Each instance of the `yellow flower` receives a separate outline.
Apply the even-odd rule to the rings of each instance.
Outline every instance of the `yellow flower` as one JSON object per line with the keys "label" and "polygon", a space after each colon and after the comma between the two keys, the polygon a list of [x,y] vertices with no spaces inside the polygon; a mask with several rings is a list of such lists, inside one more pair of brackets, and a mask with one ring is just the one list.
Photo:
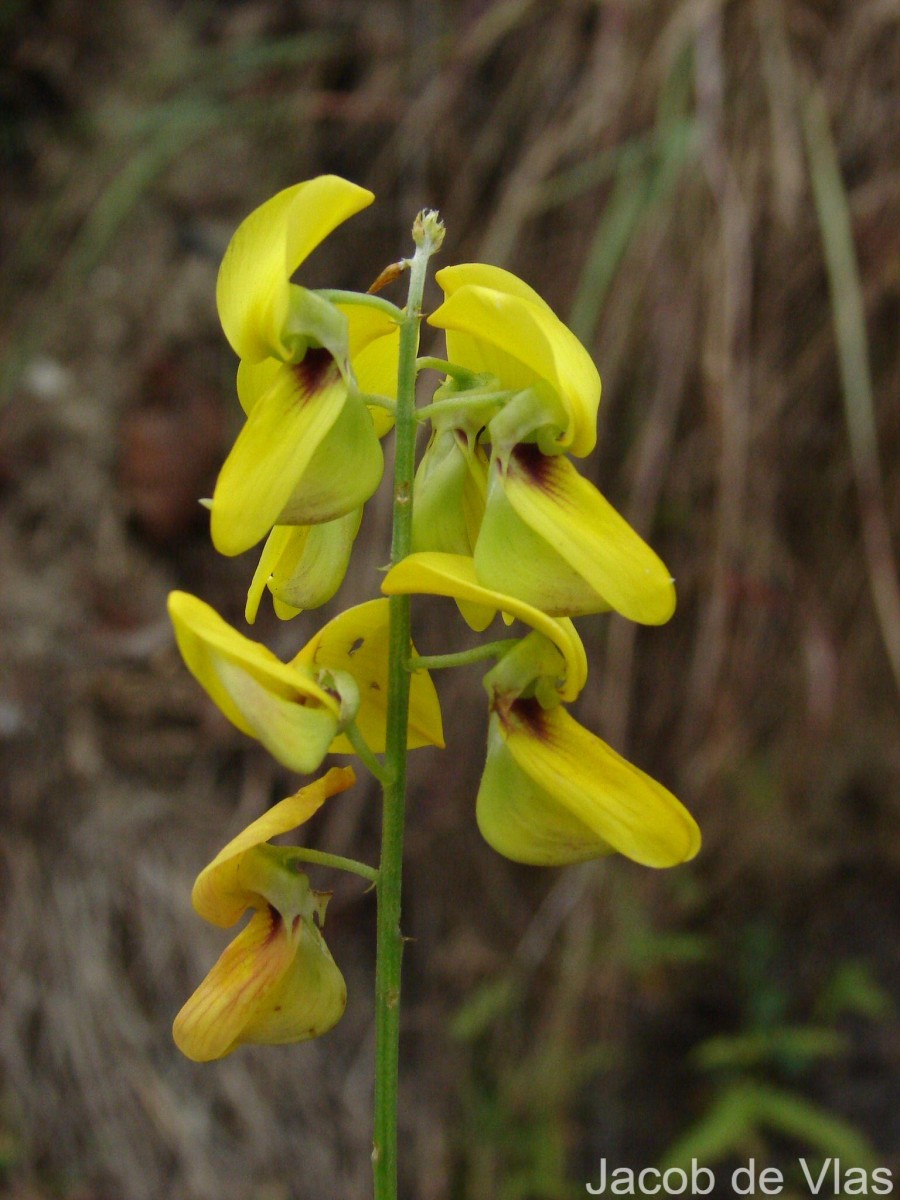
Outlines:
{"label": "yellow flower", "polygon": [[389,571],[382,585],[387,594],[425,593],[451,597],[467,608],[463,615],[480,617],[475,626],[484,629],[498,609],[522,620],[533,628],[484,678],[490,701],[487,762],[477,798],[476,815],[483,837],[499,852],[515,861],[552,866],[591,859],[616,851],[646,865],[662,867],[691,859],[700,847],[700,834],[692,817],[668,790],[624,759],[570,716],[561,704],[575,700],[586,682],[587,664],[583,646],[571,620],[553,618],[513,596],[488,589],[478,581],[472,559],[449,554],[421,553],[411,555]]}
{"label": "yellow flower", "polygon": [[224,331],[241,359],[237,389],[247,419],[221,471],[212,500],[211,538],[219,551],[232,556],[252,547],[276,525],[309,525],[334,520],[358,508],[377,488],[384,466],[378,437],[390,427],[390,417],[364,403],[363,392],[394,396],[399,329],[390,311],[365,301],[333,304],[317,293],[290,283],[290,275],[336,225],[371,202],[371,193],[335,176],[324,176],[282,191],[248,216],[233,236],[219,272],[217,302]]}
{"label": "yellow flower", "polygon": [[666,788],[615,752],[612,748],[572,718],[562,706],[544,708],[536,696],[515,698],[492,686],[490,673],[486,679],[491,704],[487,759],[476,803],[476,817],[483,836],[498,852],[515,861],[538,865],[561,865],[595,858],[617,852],[645,866],[667,867],[692,859],[700,848],[700,831],[690,814]]}
{"label": "yellow flower", "polygon": [[445,301],[428,319],[430,324],[446,330],[448,359],[453,363],[497,380],[502,388],[517,393],[501,415],[502,424],[516,443],[539,434],[543,443],[579,456],[590,454],[596,443],[596,422],[602,384],[591,356],[536,292],[510,272],[482,264],[463,264],[438,270],[436,279],[445,292]]}
{"label": "yellow flower", "polygon": [[198,876],[191,896],[195,909],[207,921],[221,927],[232,927],[249,908],[255,911],[249,923],[224,952],[175,1019],[172,1035],[181,1052],[196,1062],[225,1057],[243,1043],[281,1044],[309,1039],[327,1032],[340,1019],[346,1004],[346,986],[320,932],[330,894],[313,891],[292,847],[268,845],[270,839],[295,829],[311,817],[326,799],[347,789],[356,780],[351,768],[337,768],[273,807],[230,842]]}
{"label": "yellow flower", "polygon": [[[354,753],[342,731],[352,718],[373,751],[384,751],[388,678],[388,601],[374,600],[345,611],[321,629],[290,663],[282,662],[264,646],[241,635],[204,602],[184,592],[170,593],[169,610],[179,648],[188,668],[221,711],[238,729],[261,742],[280,763],[303,774],[317,769],[327,753]],[[417,671],[410,684],[409,748],[443,744],[440,709],[434,686],[427,671]]]}

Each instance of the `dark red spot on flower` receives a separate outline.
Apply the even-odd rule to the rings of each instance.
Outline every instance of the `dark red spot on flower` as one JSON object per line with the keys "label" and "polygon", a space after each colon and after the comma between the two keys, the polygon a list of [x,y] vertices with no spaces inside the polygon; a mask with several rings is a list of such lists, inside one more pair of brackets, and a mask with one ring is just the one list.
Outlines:
{"label": "dark red spot on flower", "polygon": [[351,645],[348,651],[348,657],[352,657],[363,645],[365,639],[359,636]]}
{"label": "dark red spot on flower", "polygon": [[336,381],[338,371],[334,358],[325,348],[309,348],[301,362],[293,366],[292,370],[303,398],[310,398]]}

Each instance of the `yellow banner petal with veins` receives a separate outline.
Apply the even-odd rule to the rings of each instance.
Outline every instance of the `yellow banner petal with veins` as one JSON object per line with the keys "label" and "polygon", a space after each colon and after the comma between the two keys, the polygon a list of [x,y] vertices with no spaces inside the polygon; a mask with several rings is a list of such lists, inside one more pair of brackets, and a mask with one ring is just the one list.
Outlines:
{"label": "yellow banner petal with veins", "polygon": [[375,199],[372,193],[336,176],[322,176],[281,191],[250,214],[237,229],[228,246],[218,276],[216,296],[220,319],[226,336],[239,357],[255,363],[270,355],[284,360],[288,353],[281,337],[288,309],[288,288],[291,275],[315,247],[340,223],[369,205]]}
{"label": "yellow banner petal with veins", "polygon": [[[381,753],[385,749],[389,651],[389,601],[377,599],[346,610],[322,628],[298,654],[292,663],[302,666],[347,671],[355,678],[359,688],[360,704],[356,717],[357,726],[371,749]],[[444,747],[440,706],[434,684],[426,670],[411,673],[408,742],[409,749],[430,745]],[[343,734],[330,746],[333,753],[354,753],[349,740]]]}
{"label": "yellow banner petal with veins", "polygon": [[501,610],[521,620],[547,637],[559,648],[566,662],[566,677],[559,691],[563,699],[571,701],[581,692],[587,677],[587,663],[583,644],[570,620],[555,619],[514,597],[485,587],[478,581],[473,560],[464,556],[433,552],[411,554],[390,570],[381,584],[386,595],[419,593],[445,596],[494,612]]}

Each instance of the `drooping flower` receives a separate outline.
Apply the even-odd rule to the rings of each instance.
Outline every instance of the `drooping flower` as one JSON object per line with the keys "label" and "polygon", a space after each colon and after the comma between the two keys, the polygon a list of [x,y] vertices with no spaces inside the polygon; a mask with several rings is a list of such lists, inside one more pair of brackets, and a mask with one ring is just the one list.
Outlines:
{"label": "drooping flower", "polygon": [[173,1028],[174,1041],[187,1057],[199,1062],[223,1058],[244,1043],[281,1044],[317,1037],[336,1025],[346,1006],[346,986],[320,932],[330,894],[312,890],[296,852],[291,847],[269,845],[270,839],[298,828],[330,797],[346,790],[356,780],[352,768],[336,768],[270,809],[225,846],[197,878],[192,895],[193,906],[202,918],[222,928],[234,925],[249,908],[255,911],[249,923],[227,948],[176,1017]]}
{"label": "drooping flower", "polygon": [[373,307],[369,300],[334,304],[319,294],[291,283],[289,278],[309,253],[342,221],[370,204],[373,194],[335,176],[323,176],[280,192],[247,217],[231,240],[218,276],[217,301],[223,328],[239,357],[238,391],[247,419],[219,475],[211,506],[212,539],[219,551],[232,556],[252,547],[277,524],[308,525],[334,520],[358,508],[377,488],[384,466],[378,435],[390,423],[379,416],[377,430],[355,372],[391,377],[384,364],[395,357],[400,334],[389,308]]}
{"label": "drooping flower", "polygon": [[382,585],[387,594],[425,593],[451,597],[481,615],[483,628],[498,609],[522,620],[533,628],[485,677],[490,712],[487,760],[476,803],[476,815],[482,835],[498,852],[516,861],[540,865],[557,865],[591,859],[616,851],[645,865],[663,867],[689,860],[699,849],[700,835],[693,818],[667,789],[621,757],[613,749],[573,719],[562,705],[575,699],[586,681],[587,665],[583,646],[570,620],[551,617],[515,597],[490,590],[478,582],[473,560],[448,554],[422,553],[410,556],[389,571]]}
{"label": "drooping flower", "polygon": [[476,817],[483,837],[501,854],[516,861],[537,865],[559,865],[597,858],[615,852],[649,867],[669,867],[693,858],[700,846],[700,833],[695,821],[670,791],[628,761],[574,719],[535,673],[535,655],[544,639],[541,633],[530,634],[484,678],[490,709],[487,759],[476,803]]}
{"label": "drooping flower", "polygon": [[[478,580],[490,589],[507,592],[553,615],[580,615],[612,609],[640,623],[661,624],[671,617],[676,603],[672,576],[657,556],[589,481],[580,475],[565,454],[585,455],[594,448],[601,381],[586,350],[533,290],[508,272],[478,264],[467,264],[437,272],[447,298],[429,320],[446,331],[448,360],[472,373],[472,408],[465,407],[466,386],[450,379],[436,395],[434,425],[457,435],[451,482],[458,492],[465,446],[469,476],[480,450],[480,492],[469,483],[465,543],[458,533],[452,542],[438,523],[418,522],[415,549],[472,553]],[[429,512],[459,512],[460,506],[442,476],[435,476],[427,498]],[[491,444],[489,468],[479,444],[473,452],[473,427],[478,438]],[[444,432],[445,457],[455,449]]]}
{"label": "drooping flower", "polygon": [[[241,635],[204,602],[185,592],[170,593],[169,610],[180,651],[189,669],[220,710],[238,729],[261,742],[280,763],[303,774],[317,769],[327,753],[354,753],[342,731],[353,718],[372,751],[383,752],[385,739],[388,665],[388,601],[374,600],[345,611],[321,629],[291,662],[284,663],[264,646]],[[419,670],[412,676],[410,694],[409,746],[443,745],[439,702],[428,672]]]}

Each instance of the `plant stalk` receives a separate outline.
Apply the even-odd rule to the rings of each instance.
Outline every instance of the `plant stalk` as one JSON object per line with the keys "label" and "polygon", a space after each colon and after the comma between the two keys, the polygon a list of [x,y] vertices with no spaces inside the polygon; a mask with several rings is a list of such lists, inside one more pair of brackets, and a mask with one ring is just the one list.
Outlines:
{"label": "plant stalk", "polygon": [[[407,739],[410,681],[410,597],[393,595],[390,599],[389,668],[385,766],[388,777],[383,786],[382,833],[377,912],[375,1105],[372,1159],[376,1200],[397,1200],[397,1125],[402,939],[400,924],[402,865],[405,806]],[[444,229],[432,214],[420,214],[413,231],[417,249],[410,263],[408,299],[400,332],[395,438],[396,442],[393,494],[392,566],[407,556],[411,549],[412,505],[416,431],[415,398],[421,306],[428,261],[440,246]]]}

